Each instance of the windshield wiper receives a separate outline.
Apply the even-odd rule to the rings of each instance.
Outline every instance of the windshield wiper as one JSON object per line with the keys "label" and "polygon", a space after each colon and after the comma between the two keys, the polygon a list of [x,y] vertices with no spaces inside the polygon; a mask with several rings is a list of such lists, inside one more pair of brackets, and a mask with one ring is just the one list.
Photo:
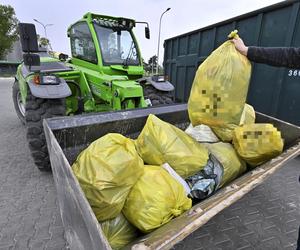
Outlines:
{"label": "windshield wiper", "polygon": [[126,59],[123,60],[123,65],[124,69],[126,67],[128,67],[128,62],[132,55],[133,53],[134,43],[132,40],[131,44],[128,54],[126,58]]}

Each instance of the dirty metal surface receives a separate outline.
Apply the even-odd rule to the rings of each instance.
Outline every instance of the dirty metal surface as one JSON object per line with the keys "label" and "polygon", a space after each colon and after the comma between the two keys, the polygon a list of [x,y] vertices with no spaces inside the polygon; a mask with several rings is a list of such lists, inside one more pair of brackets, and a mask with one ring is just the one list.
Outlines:
{"label": "dirty metal surface", "polygon": [[264,183],[257,187],[237,202],[224,210],[213,218],[199,229],[177,244],[173,249],[176,250],[207,250],[205,249],[214,250],[236,249],[281,250],[295,250],[300,222],[300,186],[298,179],[300,172],[300,156],[290,162],[284,167],[278,171]]}
{"label": "dirty metal surface", "polygon": [[9,249],[41,249],[54,250],[67,248],[66,241],[64,237],[64,230],[58,208],[57,197],[52,175],[53,174],[40,172],[35,166],[31,158],[26,139],[25,128],[21,123],[15,113],[11,96],[11,91],[13,82],[13,78],[0,78],[0,164],[0,250]]}

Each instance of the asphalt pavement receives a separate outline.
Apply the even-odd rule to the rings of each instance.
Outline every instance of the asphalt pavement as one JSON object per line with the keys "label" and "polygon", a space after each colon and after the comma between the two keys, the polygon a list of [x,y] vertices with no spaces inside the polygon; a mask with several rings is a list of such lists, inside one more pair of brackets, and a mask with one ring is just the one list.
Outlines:
{"label": "asphalt pavement", "polygon": [[[56,191],[51,173],[42,173],[34,165],[26,141],[25,128],[18,119],[15,113],[11,96],[13,80],[0,78],[0,192],[0,249],[68,249],[61,220],[56,195]],[[201,228],[174,247],[174,249],[201,250],[249,249],[292,250],[296,249],[296,243],[300,221],[300,186],[298,180],[300,172],[300,157],[293,160],[261,185],[256,188],[234,204],[217,215]]]}

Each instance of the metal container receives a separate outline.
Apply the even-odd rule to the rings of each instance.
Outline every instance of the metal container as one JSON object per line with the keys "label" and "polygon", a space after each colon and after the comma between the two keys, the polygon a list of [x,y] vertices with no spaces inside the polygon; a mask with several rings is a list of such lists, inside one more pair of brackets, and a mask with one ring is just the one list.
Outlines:
{"label": "metal container", "polygon": [[[44,127],[58,198],[60,211],[67,238],[71,249],[111,249],[79,184],[71,169],[72,164],[79,153],[95,140],[108,133],[119,133],[132,138],[136,138],[142,129],[149,114],[154,114],[166,121],[184,130],[189,123],[186,104],[176,105],[124,111],[55,118],[44,120]],[[296,126],[262,114],[258,112],[256,122],[271,123],[280,130],[285,141],[284,152],[279,156],[245,174],[228,185],[209,198],[194,206],[188,211],[155,231],[140,238],[126,248],[131,249],[168,249],[204,224],[215,215],[242,197],[257,185],[261,183],[275,171],[300,154],[300,128]]]}
{"label": "metal container", "polygon": [[[271,6],[264,8],[218,23],[193,31],[165,40],[164,47],[164,69],[170,80],[175,86],[175,96],[178,101],[187,102],[195,73],[199,65],[206,59],[209,54],[226,40],[229,33],[235,29],[239,29],[239,34],[243,39],[247,45],[257,46],[278,47],[287,46],[300,47],[300,0],[287,0]],[[253,68],[252,77],[248,94],[248,103],[254,106],[257,111],[264,113],[295,124],[300,125],[300,69],[286,69],[273,67],[261,64],[255,64]]]}

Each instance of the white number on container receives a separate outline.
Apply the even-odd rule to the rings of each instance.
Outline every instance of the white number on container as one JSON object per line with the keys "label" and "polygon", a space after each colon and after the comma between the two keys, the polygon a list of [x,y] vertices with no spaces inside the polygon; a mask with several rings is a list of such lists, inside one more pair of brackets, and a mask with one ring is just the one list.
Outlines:
{"label": "white number on container", "polygon": [[293,76],[297,77],[298,75],[300,78],[300,70],[289,70],[288,72],[288,76],[292,77]]}

